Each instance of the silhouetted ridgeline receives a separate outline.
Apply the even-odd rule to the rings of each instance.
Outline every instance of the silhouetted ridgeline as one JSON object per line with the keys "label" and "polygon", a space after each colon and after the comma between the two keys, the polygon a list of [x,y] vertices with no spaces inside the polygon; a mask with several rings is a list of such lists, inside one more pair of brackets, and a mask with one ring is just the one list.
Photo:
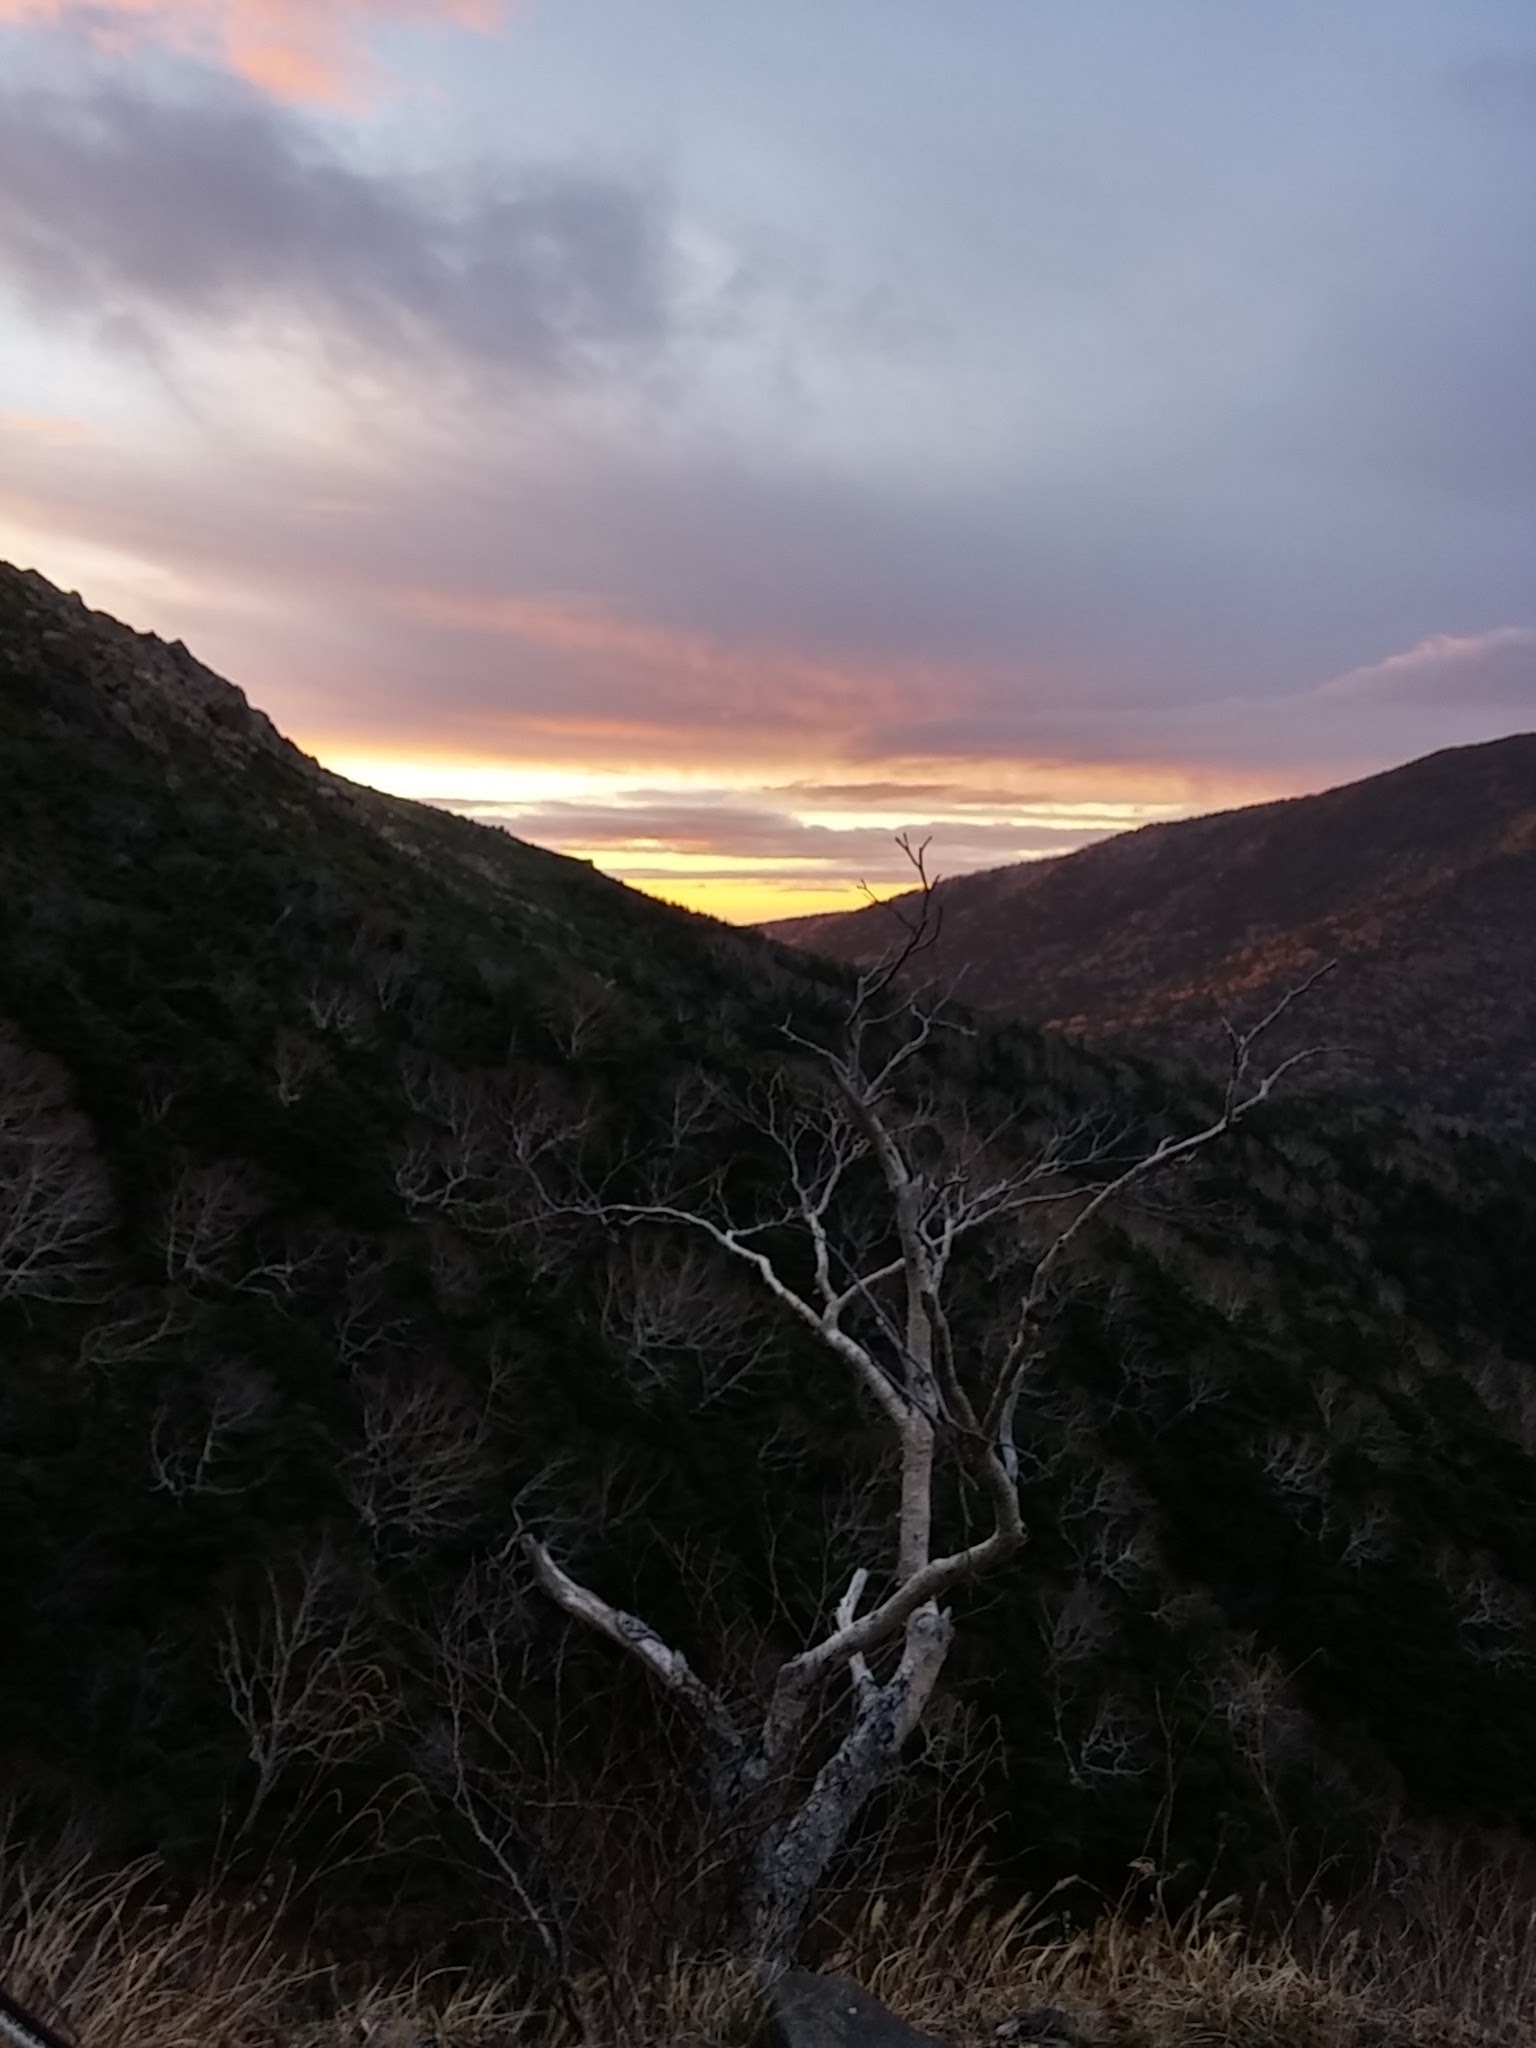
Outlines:
{"label": "silhouetted ridgeline", "polygon": [[[838,970],[637,897],[580,864],[326,775],[194,661],[10,570],[0,571],[0,1435],[0,1752],[26,1829],[75,1820],[107,1854],[160,1850],[186,1875],[276,1855],[300,1878],[326,1867],[329,1911],[366,1910],[418,1946],[470,1938],[529,1968],[710,1934],[715,1900],[689,1862],[689,1735],[612,1646],[568,1629],[529,1583],[515,1536],[534,1519],[610,1598],[656,1619],[706,1672],[784,1651],[824,1593],[823,1520],[879,1502],[887,1476],[858,1408],[778,1327],[687,1292],[683,1247],[525,1226],[510,1162],[535,1142],[607,1173],[672,1142],[748,1187],[763,1164],[730,1116],[733,1094],[782,1058],[784,1020],[813,1033],[839,998]],[[969,1603],[938,1723],[882,1822],[917,1856],[935,1792],[968,1754],[1004,1860],[1035,1879],[1078,1870],[1112,1883],[1143,1849],[1254,1891],[1310,1848],[1360,1846],[1389,1809],[1536,1831],[1536,1163],[1344,1102],[1294,1101],[1100,1237],[1060,1312],[1025,1424],[1031,1542],[1013,1572]],[[1193,1084],[1001,1023],[940,1047],[927,1072],[936,1111],[1039,1126],[1118,1105],[1146,1132],[1194,1114]],[[1524,994],[1492,1000],[1484,1041],[1505,1046]],[[956,1331],[984,1324],[989,1274],[973,1272]],[[1471,902],[1419,885],[1404,842],[1402,903]],[[1301,912],[1255,855],[1276,929]]]}
{"label": "silhouetted ridgeline", "polygon": [[[962,978],[969,1002],[1089,1040],[1199,1058],[1221,1053],[1220,1012],[1252,1016],[1321,961],[1338,958],[1344,968],[1309,1008],[1307,1025],[1349,1052],[1350,1088],[1399,1108],[1428,1110],[1527,1141],[1536,1135],[1536,734],[1447,751],[1322,794],[1143,828],[1064,856],[956,878],[943,886],[944,934],[927,970]],[[850,962],[876,957],[894,929],[894,913],[878,908],[785,921],[768,928],[778,939]]]}

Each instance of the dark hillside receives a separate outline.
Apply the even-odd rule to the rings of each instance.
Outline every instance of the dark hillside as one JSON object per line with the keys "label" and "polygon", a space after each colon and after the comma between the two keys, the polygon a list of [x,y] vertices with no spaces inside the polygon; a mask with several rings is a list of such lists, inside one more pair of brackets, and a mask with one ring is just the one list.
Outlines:
{"label": "dark hillside", "polygon": [[[766,1169],[733,1105],[839,1002],[838,970],[646,901],[575,863],[327,776],[183,651],[128,632],[32,577],[0,570],[0,1605],[0,1760],[23,1827],[169,1858],[180,1872],[270,1863],[410,1946],[564,1964],[718,1931],[707,1875],[690,1890],[691,1738],[612,1646],[567,1628],[529,1581],[516,1537],[537,1526],[607,1594],[668,1628],[702,1669],[742,1675],[801,1639],[830,1572],[824,1532],[883,1496],[883,1455],[858,1405],[749,1305],[693,1292],[687,1246],[658,1242],[649,1267],[612,1231],[528,1226],[516,1166],[532,1149],[617,1179],[664,1151],[750,1195]],[[1060,1304],[1026,1417],[1028,1547],[1008,1575],[966,1600],[941,1716],[916,1748],[911,1796],[875,1816],[916,1854],[931,1796],[970,1755],[1004,1855],[1034,1880],[1079,1870],[1112,1885],[1143,1848],[1256,1893],[1300,1845],[1358,1847],[1389,1812],[1536,1830],[1536,1163],[1382,1113],[1314,1099],[1289,1103],[1100,1235]],[[1145,1134],[1179,1126],[1200,1108],[1184,1082],[1003,1024],[944,1042],[923,1078],[936,1116],[1030,1129],[1114,1109]],[[978,1267],[955,1309],[959,1337],[981,1342],[998,1281]]]}
{"label": "dark hillside", "polygon": [[[1158,1053],[1199,1054],[1220,1011],[1253,1013],[1326,958],[1346,964],[1313,1011],[1329,1040],[1352,1049],[1351,1088],[1404,1109],[1425,1108],[1528,1141],[1536,1134],[1536,734],[1443,752],[1326,793],[1130,832],[1065,857],[960,877],[944,886],[945,927],[934,970],[961,979],[968,1000],[1030,1023]],[[777,938],[850,962],[873,958],[889,940],[892,913],[875,908],[774,925]]]}

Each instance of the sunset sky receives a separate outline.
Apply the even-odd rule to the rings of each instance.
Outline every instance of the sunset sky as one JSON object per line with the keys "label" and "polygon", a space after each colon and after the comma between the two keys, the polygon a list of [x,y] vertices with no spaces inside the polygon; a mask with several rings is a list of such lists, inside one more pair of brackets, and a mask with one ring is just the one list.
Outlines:
{"label": "sunset sky", "polygon": [[740,919],[835,907],[897,877],[896,831],[928,832],[945,873],[1062,850],[1141,821],[1326,785],[1448,745],[1536,727],[1536,17],[1531,0],[283,0],[279,0],[0,0],[0,555],[193,648],[327,763],[378,786],[454,805],[695,906]]}

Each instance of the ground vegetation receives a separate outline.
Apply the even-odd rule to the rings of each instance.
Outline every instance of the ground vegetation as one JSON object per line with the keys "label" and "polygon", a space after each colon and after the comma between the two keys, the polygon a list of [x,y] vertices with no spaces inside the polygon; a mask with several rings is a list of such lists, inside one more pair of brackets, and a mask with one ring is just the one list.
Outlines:
{"label": "ground vegetation", "polygon": [[[95,1884],[153,1858],[157,1900],[287,1898],[308,1942],[394,1986],[427,1968],[565,2018],[600,1986],[685,1972],[729,1942],[733,1913],[703,1750],[689,1706],[549,1594],[538,1552],[680,1653],[709,1690],[760,1702],[849,1594],[848,1557],[870,1572],[853,1613],[882,1597],[870,1528],[891,1528],[903,1459],[868,1400],[690,1219],[659,1215],[657,1165],[725,1195],[737,1219],[784,1195],[784,1154],[762,1116],[794,1047],[832,1045],[857,988],[849,974],[635,897],[576,862],[328,778],[183,651],[124,632],[34,579],[5,571],[0,586],[0,1585],[7,1619],[0,1739],[16,1841],[86,1857]],[[1326,1095],[1273,1102],[1193,1163],[1103,1213],[1041,1306],[1015,1424],[1022,1543],[1004,1569],[946,1591],[954,1637],[906,1748],[820,1875],[803,1952],[825,1958],[910,1913],[959,1797],[1006,1901],[1070,1878],[1102,1900],[1148,1857],[1166,1928],[1230,1894],[1244,1944],[1276,1939],[1319,1876],[1346,1901],[1397,1826],[1529,1836],[1536,1824],[1536,1164],[1479,1136]],[[907,1065],[919,1165],[971,1132],[1093,1132],[1146,1154],[1220,1115],[1219,1087],[975,1017],[929,1039]],[[982,1356],[1001,1292],[1026,1297],[1031,1262],[1002,1263],[957,1251],[945,1308],[956,1355]],[[986,1535],[985,1490],[952,1458],[933,1485],[934,1557]],[[847,1694],[831,1688],[815,1725],[835,1750]]]}

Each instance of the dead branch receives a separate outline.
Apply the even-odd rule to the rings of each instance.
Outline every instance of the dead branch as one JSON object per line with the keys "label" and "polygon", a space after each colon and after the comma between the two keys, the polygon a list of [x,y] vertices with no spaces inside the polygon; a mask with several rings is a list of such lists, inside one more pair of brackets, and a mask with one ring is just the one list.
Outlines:
{"label": "dead branch", "polygon": [[[1328,969],[1320,969],[1247,1031],[1229,1027],[1229,1072],[1218,1109],[1201,1124],[1134,1149],[1099,1116],[1025,1139],[1017,1122],[981,1131],[942,1089],[931,1058],[940,1033],[955,1027],[941,999],[910,989],[910,968],[935,940],[938,915],[924,847],[906,846],[919,886],[896,916],[901,932],[885,959],[859,976],[833,1030],[784,1027],[785,1061],[760,1087],[731,1102],[711,1083],[678,1091],[668,1128],[643,1156],[584,1177],[580,1161],[591,1113],[573,1121],[547,1084],[523,1077],[497,1097],[429,1085],[418,1100],[432,1127],[402,1168],[401,1194],[471,1230],[503,1231],[543,1219],[618,1237],[622,1252],[610,1263],[609,1322],[628,1320],[636,1357],[649,1363],[679,1339],[725,1350],[739,1338],[723,1279],[732,1274],[814,1369],[836,1373],[865,1403],[896,1467],[896,1508],[878,1551],[852,1552],[800,1648],[781,1658],[761,1698],[727,1697],[645,1619],[610,1601],[558,1559],[547,1532],[522,1538],[538,1586],[565,1614],[616,1645],[693,1713],[710,1746],[715,1802],[730,1825],[755,1840],[746,1907],[747,1940],[760,1957],[783,1958],[832,1854],[926,1712],[954,1631],[946,1603],[964,1583],[1002,1570],[1024,1542],[1017,1424],[1059,1290],[1099,1220],[1135,1190],[1197,1158],[1248,1119],[1316,1046],[1263,1065],[1264,1038]],[[1100,1639],[1105,1585],[1135,1583],[1157,1572],[1157,1555],[1133,1536],[1116,1476],[1104,1473],[1083,1514],[1083,1586],[1051,1621],[1054,1665],[1072,1665]],[[987,1247],[1004,1288],[1026,1275],[988,1341],[957,1337],[957,1262],[969,1246]],[[1128,1707],[1108,1701],[1075,1739],[1071,1768],[1085,1780],[1140,1769],[1141,1736]],[[946,1461],[962,1478],[971,1521],[958,1540],[937,1540],[935,1476]],[[723,1111],[752,1148],[754,1196],[744,1204],[719,1156]],[[847,1687],[840,1737],[820,1709],[833,1679]]]}
{"label": "dead branch", "polygon": [[0,1031],[0,1300],[58,1301],[77,1298],[95,1288],[104,1270],[106,1240],[112,1227],[113,1207],[106,1172],[94,1149],[88,1124],[70,1105],[63,1077],[53,1066]]}

